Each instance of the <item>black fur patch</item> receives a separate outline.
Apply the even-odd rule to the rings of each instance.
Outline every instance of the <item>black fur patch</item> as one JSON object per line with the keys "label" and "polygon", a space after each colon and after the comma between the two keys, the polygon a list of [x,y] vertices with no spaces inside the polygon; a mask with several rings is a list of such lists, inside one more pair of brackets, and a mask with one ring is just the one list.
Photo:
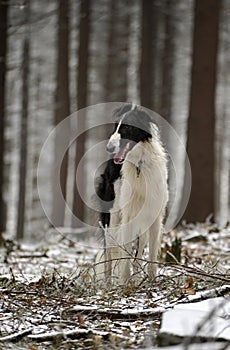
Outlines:
{"label": "black fur patch", "polygon": [[107,160],[107,164],[103,174],[101,174],[98,186],[97,187],[96,192],[98,196],[102,201],[100,206],[101,208],[100,219],[102,223],[103,227],[109,226],[110,222],[110,210],[112,207],[114,202],[115,196],[114,187],[114,183],[121,175],[120,176],[121,165],[119,164],[115,164],[113,160],[114,159]]}

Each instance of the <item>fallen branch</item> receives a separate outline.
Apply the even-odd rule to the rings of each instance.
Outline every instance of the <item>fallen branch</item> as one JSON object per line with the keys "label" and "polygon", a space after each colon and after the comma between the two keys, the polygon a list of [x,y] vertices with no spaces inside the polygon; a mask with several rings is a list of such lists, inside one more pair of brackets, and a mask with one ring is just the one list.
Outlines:
{"label": "fallen branch", "polygon": [[[94,337],[98,336],[104,339],[105,340],[109,339],[111,333],[107,331],[104,331],[92,329],[85,329],[77,328],[79,329],[60,331],[56,331],[37,334],[33,334],[28,336],[28,339],[39,342],[49,341],[57,339],[59,340],[64,339],[78,339],[83,338]],[[128,339],[128,337],[126,336],[116,334],[116,337],[120,339]]]}
{"label": "fallen branch", "polygon": [[202,301],[208,299],[217,297],[224,296],[230,293],[230,285],[225,285],[217,288],[215,288],[208,290],[198,292],[194,295],[190,295],[188,296],[188,300],[192,302]]}
{"label": "fallen branch", "polygon": [[33,329],[34,328],[27,328],[29,329],[12,334],[2,337],[0,337],[0,342],[7,342],[5,341],[17,342],[21,340],[23,338],[31,333],[32,333]]}
{"label": "fallen branch", "polygon": [[128,308],[124,309],[112,308],[113,307],[107,308],[102,308],[94,306],[77,305],[77,306],[68,311],[73,312],[81,312],[87,314],[91,314],[104,315],[114,320],[115,319],[125,318],[136,319],[143,317],[143,318],[151,316],[158,317],[165,311],[165,307],[145,308]]}

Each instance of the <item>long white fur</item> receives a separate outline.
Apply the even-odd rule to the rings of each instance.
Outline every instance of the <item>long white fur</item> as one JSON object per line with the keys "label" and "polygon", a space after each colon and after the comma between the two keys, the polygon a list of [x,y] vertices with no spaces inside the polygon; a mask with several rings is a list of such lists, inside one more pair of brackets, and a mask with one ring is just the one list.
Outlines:
{"label": "long white fur", "polygon": [[[165,210],[168,199],[167,178],[167,161],[164,149],[159,139],[157,131],[153,124],[151,132],[153,137],[149,142],[140,142],[134,146],[132,150],[128,153],[122,167],[122,177],[115,182],[114,187],[116,196],[111,213],[110,227],[107,231],[107,241],[106,258],[103,252],[97,256],[97,263],[107,259],[111,260],[110,265],[104,268],[104,272],[107,277],[111,275],[116,275],[120,283],[126,283],[130,278],[132,274],[137,277],[142,268],[141,260],[144,248],[148,243],[149,249],[149,262],[147,272],[150,278],[155,277],[157,265],[156,262],[160,247],[162,228],[162,222],[165,214]],[[134,259],[132,255],[134,240],[138,243],[137,252]]]}

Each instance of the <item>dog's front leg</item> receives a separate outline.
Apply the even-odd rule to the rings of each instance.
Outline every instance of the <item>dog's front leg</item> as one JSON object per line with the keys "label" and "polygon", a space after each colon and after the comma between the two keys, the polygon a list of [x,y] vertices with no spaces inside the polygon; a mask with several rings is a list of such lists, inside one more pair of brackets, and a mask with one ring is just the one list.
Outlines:
{"label": "dog's front leg", "polygon": [[128,243],[124,245],[120,248],[121,255],[120,253],[119,270],[119,278],[121,283],[124,284],[130,279],[131,275],[131,265],[132,247],[132,243]]}
{"label": "dog's front leg", "polygon": [[148,231],[145,232],[138,237],[137,242],[135,258],[133,263],[133,267],[134,273],[135,278],[141,277],[141,272],[144,270],[142,265],[143,261],[143,255],[144,249],[148,241],[147,242],[148,236]]}
{"label": "dog's front leg", "polygon": [[112,271],[112,255],[111,248],[107,247],[104,250],[105,259],[104,270],[104,275],[107,283],[111,283]]}
{"label": "dog's front leg", "polygon": [[150,279],[152,279],[155,277],[157,270],[157,263],[155,263],[157,260],[158,254],[160,250],[161,239],[162,227],[162,220],[161,216],[159,216],[152,225],[149,231],[149,259],[150,261],[148,265],[148,274]]}

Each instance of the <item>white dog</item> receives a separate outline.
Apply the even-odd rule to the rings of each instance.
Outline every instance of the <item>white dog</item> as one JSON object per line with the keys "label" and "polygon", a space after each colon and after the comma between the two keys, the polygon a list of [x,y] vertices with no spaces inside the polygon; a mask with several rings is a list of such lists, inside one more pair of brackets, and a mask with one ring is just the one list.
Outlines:
{"label": "white dog", "polygon": [[100,268],[97,273],[101,272],[109,279],[114,275],[121,283],[125,283],[133,276],[138,276],[143,271],[142,260],[144,248],[148,245],[149,255],[147,273],[151,279],[155,276],[157,266],[156,262],[161,242],[162,224],[168,199],[167,176],[167,163],[166,154],[159,138],[158,129],[148,114],[139,106],[126,104],[115,113],[115,129],[107,144],[107,150],[114,155],[107,163],[104,172],[101,176],[97,190],[97,194],[100,200],[100,218],[104,236],[104,251],[98,254],[96,262],[103,267],[103,272]]}

